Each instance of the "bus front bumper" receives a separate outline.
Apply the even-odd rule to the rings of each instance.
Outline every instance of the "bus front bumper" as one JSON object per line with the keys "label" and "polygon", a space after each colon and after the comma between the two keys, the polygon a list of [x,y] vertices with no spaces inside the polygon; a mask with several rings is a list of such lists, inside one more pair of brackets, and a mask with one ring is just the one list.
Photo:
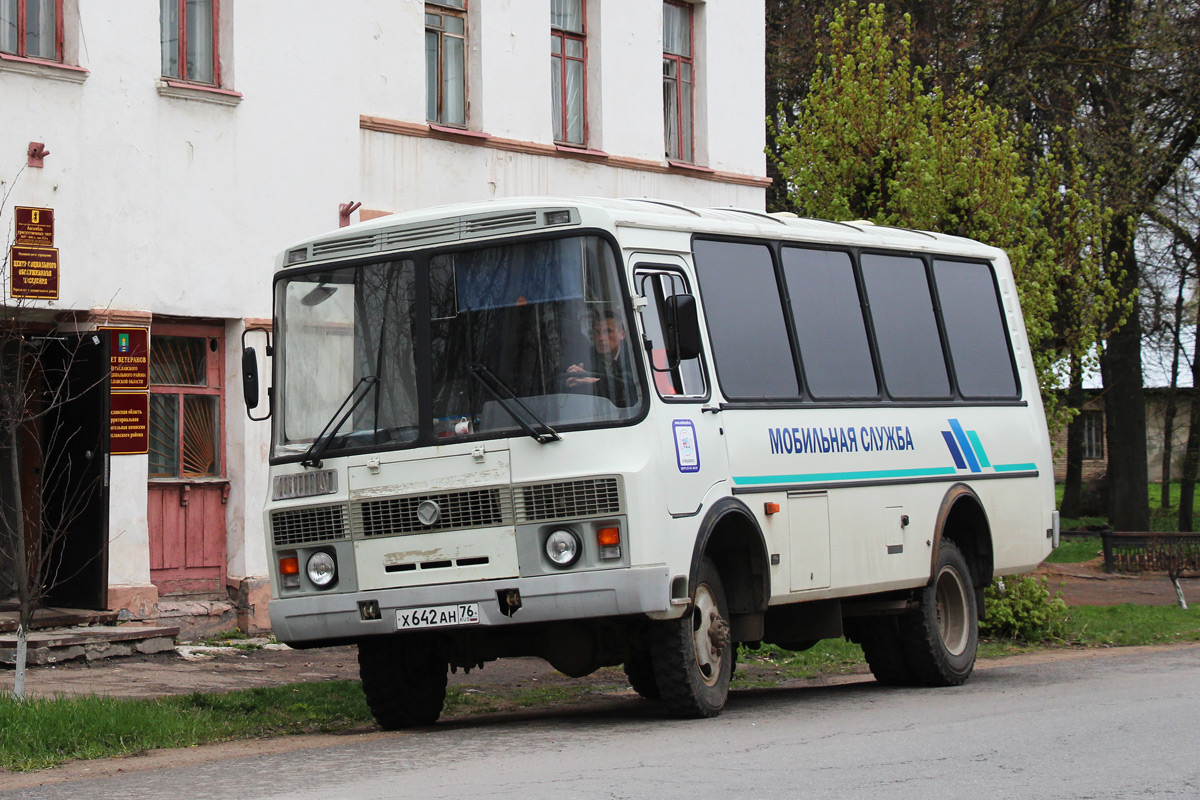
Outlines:
{"label": "bus front bumper", "polygon": [[[664,566],[573,573],[343,593],[329,593],[271,599],[269,608],[274,634],[282,642],[300,647],[397,632],[399,612],[469,604],[478,604],[478,622],[437,628],[447,632],[468,630],[482,626],[502,626],[661,612],[670,609],[668,569]],[[521,605],[515,609],[506,601],[503,614],[501,598],[512,598],[515,589]],[[363,604],[373,613],[378,608],[378,619],[364,619]]]}

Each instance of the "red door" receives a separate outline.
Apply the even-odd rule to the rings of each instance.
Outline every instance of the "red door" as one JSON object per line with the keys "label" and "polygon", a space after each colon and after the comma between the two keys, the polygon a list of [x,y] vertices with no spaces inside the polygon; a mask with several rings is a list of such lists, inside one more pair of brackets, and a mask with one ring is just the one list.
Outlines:
{"label": "red door", "polygon": [[151,578],[162,596],[197,595],[223,598],[225,591],[226,540],[225,507],[229,486],[224,472],[223,443],[223,329],[218,325],[156,324],[151,331],[149,492],[148,513]]}

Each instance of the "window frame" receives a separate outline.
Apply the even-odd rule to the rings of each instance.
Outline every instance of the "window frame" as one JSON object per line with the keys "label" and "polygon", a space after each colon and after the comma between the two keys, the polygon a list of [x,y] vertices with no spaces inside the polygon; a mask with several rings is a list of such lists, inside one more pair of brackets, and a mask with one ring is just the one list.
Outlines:
{"label": "window frame", "polygon": [[[695,90],[696,82],[695,9],[692,4],[678,0],[663,0],[665,18],[665,6],[672,6],[686,10],[688,21],[688,39],[690,55],[673,54],[667,51],[664,36],[663,59],[664,63],[669,61],[675,63],[674,91],[676,111],[676,124],[679,135],[679,153],[672,154],[669,147],[667,116],[667,108],[664,106],[664,148],[667,160],[691,165],[695,163]],[[683,100],[683,66],[686,64],[690,70],[691,79],[687,81],[692,87],[686,109]],[[684,142],[684,122],[685,116],[689,123],[686,128],[689,134]],[[668,79],[664,69],[664,82]]]}
{"label": "window frame", "polygon": [[48,64],[64,64],[64,0],[52,0],[55,17],[54,55],[51,59],[38,55],[29,55],[27,49],[28,23],[28,4],[32,0],[15,0],[17,13],[16,26],[16,51],[0,51],[0,54],[7,58],[16,58]]}
{"label": "window frame", "polygon": [[[178,397],[175,411],[177,424],[176,454],[178,458],[178,474],[172,476],[148,475],[148,481],[155,482],[203,481],[225,480],[227,472],[225,445],[225,432],[226,428],[225,409],[224,356],[225,349],[224,331],[221,326],[208,324],[194,325],[183,323],[164,323],[152,325],[151,333],[151,353],[155,337],[171,337],[200,339],[204,341],[205,366],[205,382],[203,386],[195,384],[168,384],[149,382],[150,395],[173,395]],[[187,475],[183,467],[184,408],[185,396],[216,396],[217,425],[215,456],[219,466],[213,475]],[[218,342],[215,353],[208,344],[212,341]]]}
{"label": "window frame", "polygon": [[[562,138],[555,136],[553,141],[564,146],[586,148],[589,140],[588,117],[588,81],[587,0],[579,0],[580,6],[581,31],[577,32],[559,28],[551,24],[551,61],[553,70],[558,60],[560,116],[557,122],[561,127]],[[580,66],[582,85],[580,96],[580,115],[582,119],[582,132],[580,141],[574,141],[568,138],[569,105],[568,101],[569,93],[567,79],[569,61],[579,62]],[[575,41],[581,45],[582,56],[576,57],[567,54],[567,41]],[[557,38],[559,42],[559,52],[555,53],[552,45]]]}
{"label": "window frame", "polygon": [[[444,27],[439,28],[431,27],[427,17],[424,23],[424,30],[426,39],[431,32],[438,36],[437,58],[437,75],[430,76],[427,69],[425,78],[426,100],[426,120],[427,124],[463,129],[467,128],[469,103],[467,62],[469,35],[468,0],[462,0],[461,5],[443,0],[425,0],[421,11],[425,17],[432,13],[445,17],[454,17],[462,20],[463,30],[461,37],[456,34],[448,34]],[[462,123],[447,120],[444,85],[445,43],[447,36],[462,39]],[[432,78],[435,95],[436,118],[429,118],[428,106]],[[430,11],[431,6],[436,10]]]}
{"label": "window frame", "polygon": [[1082,456],[1083,460],[1102,460],[1106,457],[1105,452],[1105,425],[1104,412],[1099,410],[1084,410],[1079,413],[1082,430],[1081,442]]}
{"label": "window frame", "polygon": [[[641,350],[647,353],[647,368],[649,384],[664,403],[706,403],[712,397],[711,378],[709,374],[704,348],[695,359],[697,376],[700,381],[701,392],[695,393],[684,392],[665,394],[658,383],[657,376],[662,375],[670,379],[680,370],[660,369],[655,365],[653,352],[651,348],[652,341],[649,337],[645,313],[639,315],[642,331]],[[631,288],[632,295],[646,298],[648,306],[657,302],[657,297],[639,294],[646,280],[652,280],[657,282],[666,277],[679,282],[684,290],[681,294],[690,294],[695,298],[697,290],[692,286],[688,276],[680,267],[666,263],[651,261],[636,261],[632,269],[633,280]],[[683,380],[684,376],[680,373],[679,378]],[[658,321],[661,327],[661,314]]]}
{"label": "window frame", "polygon": [[[187,0],[160,0],[160,39],[162,22],[161,20],[162,2],[172,2],[176,4],[178,19],[176,60],[179,66],[179,75],[169,75],[163,72],[162,76],[163,80],[204,87],[222,87],[220,56],[220,34],[219,30],[220,12],[220,0],[211,0],[211,28],[212,32],[211,53],[212,82],[198,80],[188,75],[187,64],[187,50],[188,38],[186,4]],[[160,40],[160,60],[163,44]]]}

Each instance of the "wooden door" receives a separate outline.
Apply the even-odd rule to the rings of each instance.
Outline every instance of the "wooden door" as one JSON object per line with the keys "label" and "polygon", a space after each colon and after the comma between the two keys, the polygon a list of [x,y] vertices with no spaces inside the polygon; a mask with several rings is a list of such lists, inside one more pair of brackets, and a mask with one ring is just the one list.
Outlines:
{"label": "wooden door", "polygon": [[161,596],[184,595],[223,596],[226,568],[226,503],[229,487],[224,471],[224,431],[223,332],[221,327],[189,324],[156,324],[151,332],[150,445],[148,515],[151,578]]}

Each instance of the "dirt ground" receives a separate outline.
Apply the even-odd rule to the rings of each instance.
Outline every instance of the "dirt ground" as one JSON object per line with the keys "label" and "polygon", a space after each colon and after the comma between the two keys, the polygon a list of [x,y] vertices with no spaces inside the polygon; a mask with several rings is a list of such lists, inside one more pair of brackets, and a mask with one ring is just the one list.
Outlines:
{"label": "dirt ground", "polygon": [[[174,653],[111,659],[90,663],[72,662],[54,666],[31,667],[27,685],[30,692],[43,696],[93,694],[121,697],[152,697],[196,691],[211,692],[313,681],[357,679],[356,649],[349,647],[294,651],[279,645],[257,650],[181,648]],[[1084,564],[1044,565],[1035,574],[1047,577],[1051,591],[1061,593],[1067,605],[1114,605],[1125,603],[1148,605],[1172,605],[1176,602],[1174,588],[1164,575],[1133,576],[1104,574],[1098,560]],[[451,685],[476,686],[492,695],[542,686],[578,685],[579,681],[562,675],[540,659],[520,658],[493,662],[468,674],[460,672],[450,676]],[[602,670],[585,679],[592,688],[615,691],[627,685],[620,668]],[[1200,604],[1200,579],[1183,580],[1188,604]],[[0,670],[0,692],[11,688],[13,675],[11,669]]]}

